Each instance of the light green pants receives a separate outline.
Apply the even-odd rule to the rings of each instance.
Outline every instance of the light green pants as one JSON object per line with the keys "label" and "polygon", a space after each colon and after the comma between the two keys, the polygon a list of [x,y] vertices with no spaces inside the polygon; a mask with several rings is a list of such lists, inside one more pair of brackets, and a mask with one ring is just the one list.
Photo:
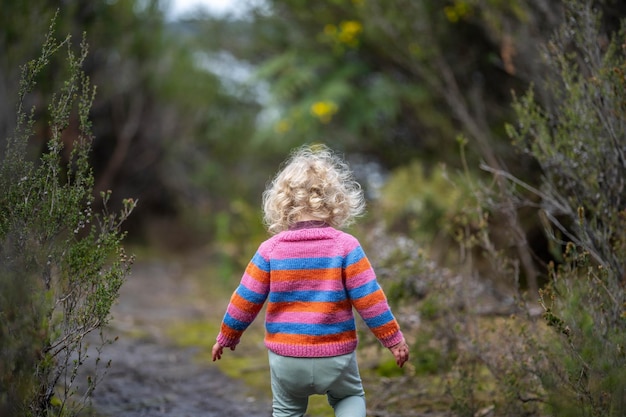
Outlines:
{"label": "light green pants", "polygon": [[269,362],[271,374],[271,385],[273,396],[273,417],[302,417],[307,410],[309,396],[315,394],[325,394],[337,417],[366,417],[365,396],[359,372],[355,353],[333,357],[319,358],[298,358],[281,356],[269,351]]}

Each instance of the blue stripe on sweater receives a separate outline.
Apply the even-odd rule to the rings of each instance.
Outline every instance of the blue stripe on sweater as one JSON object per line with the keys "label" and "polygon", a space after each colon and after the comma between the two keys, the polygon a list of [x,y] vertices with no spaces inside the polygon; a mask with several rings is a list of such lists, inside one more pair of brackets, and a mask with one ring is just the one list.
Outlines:
{"label": "blue stripe on sweater", "polygon": [[271,266],[272,270],[305,270],[336,268],[341,268],[343,260],[339,255],[335,257],[319,257],[303,258],[281,259],[271,259]]}
{"label": "blue stripe on sweater", "polygon": [[239,331],[243,331],[248,327],[250,323],[247,323],[236,319],[230,315],[231,314],[226,313],[223,320],[224,324],[233,329]]}
{"label": "blue stripe on sweater", "polygon": [[369,328],[375,328],[381,326],[390,322],[393,321],[394,317],[390,311],[385,311],[379,315],[368,319],[364,320]]}
{"label": "blue stripe on sweater", "polygon": [[289,323],[281,322],[266,322],[266,330],[270,333],[274,334],[279,333],[287,334],[304,335],[320,336],[336,334],[348,331],[353,331],[356,329],[354,320],[350,319],[342,322],[327,324]]}
{"label": "blue stripe on sweater", "polygon": [[345,262],[345,266],[349,266],[356,263],[366,256],[361,246],[356,246],[358,247],[354,248],[351,252],[346,255]]}
{"label": "blue stripe on sweater", "polygon": [[339,302],[346,299],[346,293],[342,290],[335,291],[296,291],[274,292],[270,292],[269,301],[273,303],[284,302]]}
{"label": "blue stripe on sweater", "polygon": [[349,297],[354,300],[364,297],[375,292],[381,288],[378,283],[374,278],[363,285],[359,287],[352,289],[348,291]]}
{"label": "blue stripe on sweater", "polygon": [[257,252],[253,257],[251,261],[254,265],[255,265],[261,270],[265,272],[269,272],[270,270],[270,265],[268,261],[266,260]]}
{"label": "blue stripe on sweater", "polygon": [[240,284],[237,289],[236,293],[243,298],[248,301],[255,304],[264,304],[266,297],[266,295],[255,292]]}

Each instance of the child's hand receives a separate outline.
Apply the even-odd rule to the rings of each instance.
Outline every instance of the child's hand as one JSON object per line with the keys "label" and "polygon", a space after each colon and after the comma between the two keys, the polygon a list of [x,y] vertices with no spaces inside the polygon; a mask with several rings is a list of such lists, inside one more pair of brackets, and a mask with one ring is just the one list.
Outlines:
{"label": "child's hand", "polygon": [[396,360],[397,365],[402,368],[404,364],[409,358],[409,348],[407,344],[405,338],[399,343],[389,348],[391,352],[394,356]]}
{"label": "child's hand", "polygon": [[[216,342],[213,347],[212,350],[212,359],[213,361],[220,360],[223,353],[224,346],[222,346],[218,343]],[[235,350],[235,346],[231,346],[230,348],[233,352]]]}

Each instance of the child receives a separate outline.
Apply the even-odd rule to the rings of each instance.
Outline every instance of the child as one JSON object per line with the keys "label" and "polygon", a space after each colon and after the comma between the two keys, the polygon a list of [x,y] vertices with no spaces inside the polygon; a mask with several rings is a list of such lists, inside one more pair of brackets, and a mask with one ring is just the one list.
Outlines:
{"label": "child", "polygon": [[385,296],[376,279],[375,274],[357,239],[339,229],[353,222],[354,218],[363,213],[365,204],[362,190],[345,163],[325,146],[305,147],[296,150],[263,194],[264,219],[272,237],[261,244],[245,271],[238,287],[231,298],[212,352],[213,361],[222,357],[224,347],[234,350],[246,328],[251,324],[267,300],[265,344],[268,348],[274,417],[303,416],[307,408],[309,395],[325,394],[337,417],[357,417],[366,415],[364,392],[356,360],[357,337],[353,312],[353,306],[383,346],[389,348],[400,368],[409,359],[409,350],[398,324],[391,312]]}

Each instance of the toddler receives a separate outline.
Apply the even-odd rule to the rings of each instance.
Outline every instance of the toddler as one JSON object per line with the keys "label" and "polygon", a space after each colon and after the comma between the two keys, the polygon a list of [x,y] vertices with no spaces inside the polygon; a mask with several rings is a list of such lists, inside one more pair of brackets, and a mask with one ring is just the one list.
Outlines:
{"label": "toddler", "polygon": [[362,417],[366,415],[365,397],[356,359],[357,336],[353,308],[357,311],[382,345],[390,349],[400,367],[409,359],[409,349],[372,268],[357,239],[339,229],[352,223],[364,210],[365,204],[362,190],[344,161],[325,146],[304,146],[294,152],[263,194],[264,221],[272,236],[261,244],[246,269],[240,283],[231,298],[212,352],[213,361],[221,359],[224,348],[235,349],[243,333],[252,322],[267,301],[265,341],[269,356],[274,417],[304,416],[310,394],[325,394],[337,417]]}

